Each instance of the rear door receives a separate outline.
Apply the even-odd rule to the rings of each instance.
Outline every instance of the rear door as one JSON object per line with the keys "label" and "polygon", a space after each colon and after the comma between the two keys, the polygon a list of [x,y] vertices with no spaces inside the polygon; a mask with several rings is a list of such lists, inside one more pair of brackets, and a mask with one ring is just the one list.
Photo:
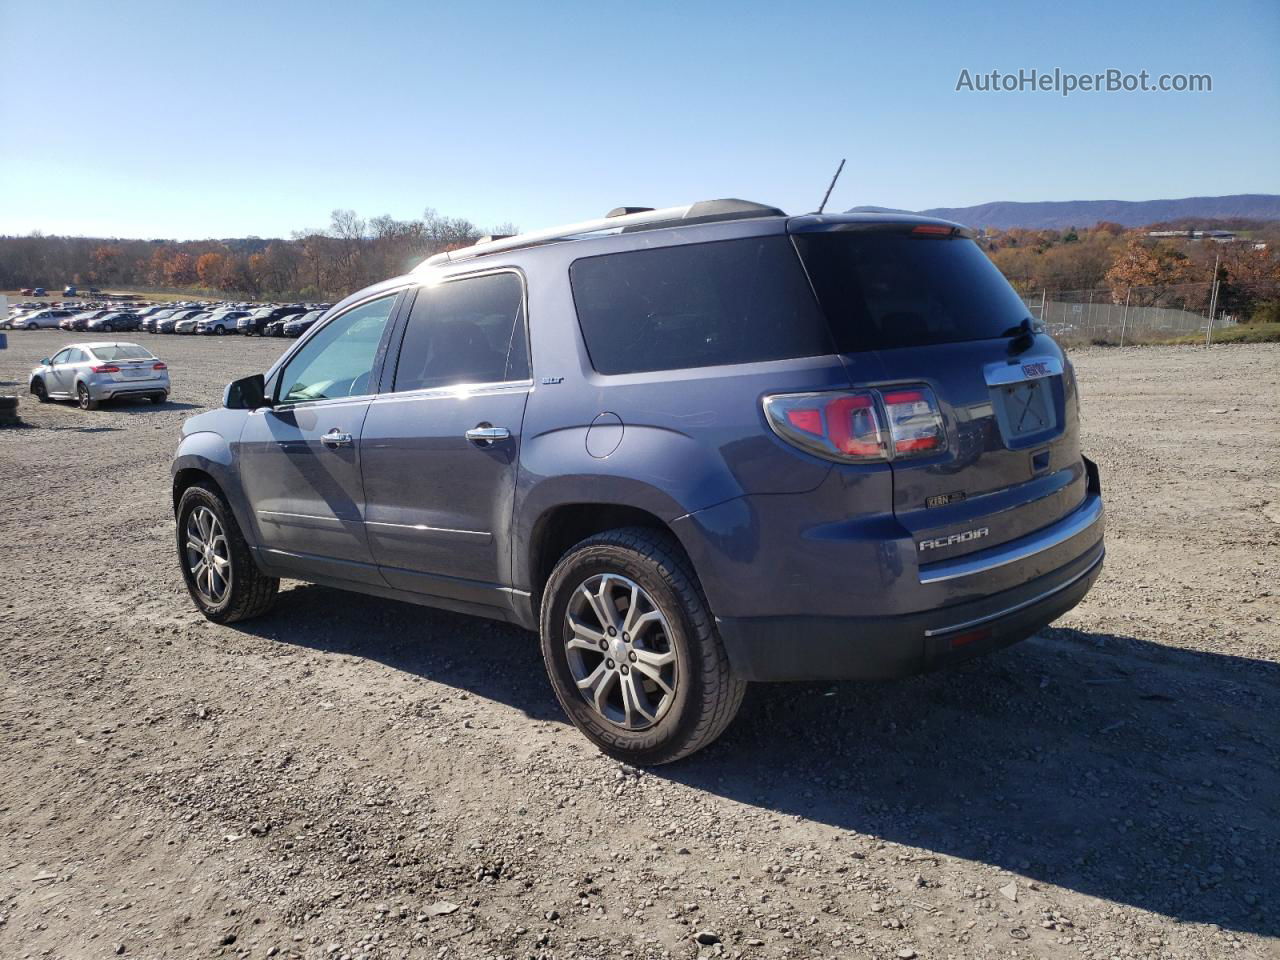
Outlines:
{"label": "rear door", "polygon": [[910,416],[910,384],[927,384],[939,401],[946,427],[947,448],[931,455],[892,460],[895,516],[915,537],[921,565],[990,547],[1048,526],[1081,504],[1087,480],[1079,450],[1075,384],[1063,353],[1050,337],[1034,332],[1024,304],[973,240],[948,228],[907,224],[880,229],[797,234],[796,241],[843,352],[876,351],[883,369],[882,395],[897,385],[906,403],[891,410],[889,415]]}
{"label": "rear door", "polygon": [[273,378],[274,406],[250,412],[242,433],[238,458],[242,482],[269,563],[297,571],[298,575],[381,584],[370,550],[364,526],[364,491],[361,476],[361,437],[399,293],[391,293],[364,302],[338,315],[299,348]]}
{"label": "rear door", "polygon": [[364,427],[362,467],[367,501],[366,522],[371,550],[388,584],[425,595],[501,607],[508,602],[511,515],[524,410],[531,385],[522,275],[510,270],[474,275],[419,289],[408,315],[396,361],[385,376],[390,388],[373,401]]}

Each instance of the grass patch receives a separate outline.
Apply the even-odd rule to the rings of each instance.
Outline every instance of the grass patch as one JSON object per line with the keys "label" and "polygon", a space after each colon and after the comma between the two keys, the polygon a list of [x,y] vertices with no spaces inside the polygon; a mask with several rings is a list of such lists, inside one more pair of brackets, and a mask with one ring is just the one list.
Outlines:
{"label": "grass patch", "polygon": [[[1238,324],[1213,331],[1213,343],[1257,343],[1280,342],[1280,322],[1264,323]],[[1194,334],[1159,342],[1169,344],[1203,344],[1206,340],[1204,334]]]}

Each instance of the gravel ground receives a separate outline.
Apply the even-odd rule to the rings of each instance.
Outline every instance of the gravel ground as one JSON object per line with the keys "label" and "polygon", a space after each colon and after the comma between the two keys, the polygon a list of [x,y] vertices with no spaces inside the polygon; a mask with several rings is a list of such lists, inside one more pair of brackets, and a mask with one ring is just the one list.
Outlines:
{"label": "gravel ground", "polygon": [[[1,430],[0,621],[0,957],[504,957],[1162,958],[1280,957],[1280,349],[1272,345],[1079,351],[1087,452],[1100,462],[1109,513],[1107,570],[1083,605],[1029,642],[950,672],[890,684],[753,685],[739,719],[715,746],[675,766],[640,772],[599,756],[560,716],[531,636],[498,624],[291,583],[267,619],[219,628],[196,615],[175,568],[167,466],[183,418],[218,401],[224,382],[267,365],[283,342],[137,336],[171,363],[175,402],[82,412],[69,405],[22,403],[28,428]],[[26,368],[65,341],[59,332],[13,333],[0,361],[0,380],[23,385]]]}

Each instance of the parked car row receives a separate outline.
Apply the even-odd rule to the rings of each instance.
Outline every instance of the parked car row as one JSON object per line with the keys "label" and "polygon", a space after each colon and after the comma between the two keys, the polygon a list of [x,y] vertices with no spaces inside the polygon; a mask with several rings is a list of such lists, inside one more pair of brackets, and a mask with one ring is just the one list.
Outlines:
{"label": "parked car row", "polygon": [[330,304],[238,304],[195,302],[172,304],[135,304],[126,309],[98,304],[72,305],[20,304],[0,328],[27,330],[58,328],[75,332],[132,332],[194,334],[221,336],[231,334],[286,337],[298,337],[327,310]]}

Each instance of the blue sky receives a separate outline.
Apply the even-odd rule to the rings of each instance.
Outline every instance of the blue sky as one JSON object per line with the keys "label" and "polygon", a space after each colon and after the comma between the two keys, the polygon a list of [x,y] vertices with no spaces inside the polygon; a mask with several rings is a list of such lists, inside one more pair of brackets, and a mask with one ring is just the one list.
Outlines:
{"label": "blue sky", "polygon": [[[175,238],[276,235],[326,223],[333,207],[409,219],[429,207],[488,226],[510,220],[526,230],[596,216],[616,205],[665,205],[735,195],[801,212],[814,209],[840,156],[850,159],[830,207],[867,203],[916,209],[1000,200],[1143,199],[1280,190],[1280,3],[1114,3],[737,2],[436,3],[198,0],[87,2],[0,0],[0,233],[43,232]],[[1212,74],[1213,93],[958,94],[959,73],[1057,68],[1081,74],[1106,70]]]}

